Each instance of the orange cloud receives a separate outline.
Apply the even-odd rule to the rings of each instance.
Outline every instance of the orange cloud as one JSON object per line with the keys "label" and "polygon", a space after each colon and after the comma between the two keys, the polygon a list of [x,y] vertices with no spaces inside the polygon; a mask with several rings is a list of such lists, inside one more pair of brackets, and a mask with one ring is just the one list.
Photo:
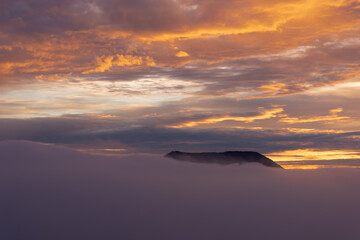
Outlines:
{"label": "orange cloud", "polygon": [[122,66],[120,67],[127,66],[138,66],[142,65],[149,66],[154,66],[155,64],[154,60],[150,57],[149,56],[145,57],[128,55],[122,55],[118,54],[114,56],[106,56],[98,57],[96,60],[97,64],[97,68],[82,72],[84,74],[94,73],[99,72],[103,72],[111,70],[112,69],[110,68]]}
{"label": "orange cloud", "polygon": [[346,131],[340,130],[336,130],[320,129],[302,128],[282,128],[282,129],[292,133],[303,134],[308,134],[325,133],[343,133]]}
{"label": "orange cloud", "polygon": [[282,122],[290,124],[303,123],[322,122],[327,122],[345,120],[350,119],[350,117],[346,116],[340,116],[337,114],[343,111],[343,109],[341,108],[336,108],[338,109],[334,109],[330,110],[330,115],[326,116],[319,116],[311,117],[307,118],[289,117],[286,115],[281,116],[280,122]]}
{"label": "orange cloud", "polygon": [[295,165],[287,164],[281,164],[281,165],[284,169],[291,170],[296,170],[294,169],[303,170],[312,170],[324,168],[346,168],[359,169],[360,167],[360,166],[341,165],[305,165],[299,164]]}
{"label": "orange cloud", "polygon": [[275,161],[301,161],[322,160],[328,160],[351,159],[360,159],[360,153],[359,151],[347,150],[330,150],[308,149],[298,149],[296,150],[290,150],[279,152],[278,152],[267,154],[267,156]]}
{"label": "orange cloud", "polygon": [[[250,33],[273,32],[281,31],[288,27],[297,26],[299,21],[303,21],[308,22],[310,18],[313,22],[305,28],[321,27],[325,30],[338,27],[338,25],[324,27],[327,23],[321,18],[331,18],[329,14],[341,7],[351,4],[351,1],[341,0],[317,0],[295,1],[289,0],[287,1],[271,1],[271,3],[267,1],[244,1],[244,4],[239,5],[234,1],[230,1],[227,6],[214,4],[213,8],[218,6],[217,10],[222,12],[221,17],[216,15],[207,17],[208,22],[194,23],[190,26],[178,26],[174,32],[170,30],[166,32],[148,32],[136,34],[137,39],[144,41],[168,41],[213,38],[223,36],[245,34]],[[196,10],[203,10],[206,15],[206,10],[210,12],[215,12],[210,3],[206,5],[205,1],[199,4]],[[336,24],[340,24],[342,29],[356,27],[357,23],[340,21]],[[121,36],[133,34],[129,31],[120,31],[117,35]],[[244,11],[245,6],[246,12]]]}
{"label": "orange cloud", "polygon": [[[259,88],[264,90],[266,92],[270,92],[277,91],[281,90],[286,92],[289,90],[285,88],[287,85],[283,83],[272,83],[270,84],[264,85],[259,87]],[[286,90],[283,90],[284,89]]]}
{"label": "orange cloud", "polygon": [[[16,37],[8,39],[8,43],[0,49],[6,51],[13,51],[18,48],[24,50],[23,54],[32,59],[21,59],[18,63],[8,60],[8,64],[0,66],[0,71],[4,74],[20,75],[24,73],[34,73],[35,76],[48,75],[73,73],[73,76],[95,73],[105,73],[109,71],[124,71],[120,67],[143,66],[154,66],[156,61],[156,65],[165,67],[178,68],[190,63],[204,62],[211,63],[223,62],[232,59],[241,59],[266,57],[293,49],[298,49],[324,37],[334,33],[338,36],[342,36],[344,32],[355,29],[359,24],[358,14],[355,10],[358,5],[353,1],[329,0],[308,0],[304,1],[284,0],[269,1],[259,0],[254,1],[246,0],[240,2],[231,0],[224,4],[220,2],[202,0],[190,5],[187,1],[166,1],[160,6],[154,7],[145,1],[140,1],[136,10],[122,2],[105,3],[100,6],[94,3],[94,7],[84,6],[89,15],[83,16],[79,15],[81,23],[88,22],[92,24],[81,29],[75,28],[67,29],[55,36],[51,34],[51,29],[33,37],[27,35],[22,38]],[[268,97],[274,94],[280,95],[292,94],[304,90],[300,87],[294,87],[293,83],[283,83],[279,80],[274,80],[278,83],[272,83],[253,86],[254,89],[261,89],[264,93],[259,97]],[[109,22],[105,19],[98,23],[99,17],[103,12],[111,12],[109,19],[123,18],[123,21]],[[46,9],[45,13],[58,15],[68,10],[53,6]],[[156,21],[162,18],[160,13],[165,14],[172,21]],[[177,48],[187,50],[169,53],[169,49]],[[90,63],[96,58],[95,67]],[[114,55],[114,51],[121,53]],[[62,29],[66,26],[57,26]]]}
{"label": "orange cloud", "polygon": [[240,117],[234,116],[233,116],[212,117],[200,120],[194,121],[185,122],[180,124],[167,126],[168,127],[175,128],[179,128],[194,127],[201,124],[214,124],[225,121],[237,121],[249,123],[258,120],[262,120],[271,118],[276,117],[279,113],[283,112],[283,108],[273,108],[275,109],[266,110],[262,110],[260,114],[253,116],[248,116],[244,117],[238,116]]}
{"label": "orange cloud", "polygon": [[97,118],[102,119],[114,118],[119,117],[115,115],[111,115],[107,114],[109,115],[103,115],[97,116]]}
{"label": "orange cloud", "polygon": [[11,74],[15,73],[18,69],[23,69],[27,72],[39,71],[38,70],[38,69],[33,70],[29,70],[32,65],[34,65],[34,61],[26,61],[22,62],[8,62],[0,63],[0,73],[5,74]]}
{"label": "orange cloud", "polygon": [[360,136],[349,136],[347,137],[346,138],[357,140],[360,141]]}
{"label": "orange cloud", "polygon": [[179,57],[187,57],[190,55],[188,53],[183,51],[180,51],[176,53],[176,56]]}
{"label": "orange cloud", "polygon": [[88,148],[80,149],[82,148],[78,148],[75,150],[82,152],[93,155],[111,156],[120,156],[124,154],[128,151],[128,149],[122,148],[104,148],[106,149],[100,148]]}
{"label": "orange cloud", "polygon": [[300,170],[313,170],[321,168],[321,166],[319,165],[287,165],[283,164],[281,165],[284,169],[291,170],[297,169]]}
{"label": "orange cloud", "polygon": [[[285,134],[291,133],[302,134],[318,134],[323,133],[327,134],[336,133],[343,133],[347,132],[342,130],[326,129],[304,128],[279,128],[275,126],[276,127],[263,127],[241,126],[232,126],[228,127],[223,127],[226,128],[245,129],[250,130],[276,130],[280,131],[280,134],[284,133]],[[354,139],[356,138],[354,137],[350,137]]]}

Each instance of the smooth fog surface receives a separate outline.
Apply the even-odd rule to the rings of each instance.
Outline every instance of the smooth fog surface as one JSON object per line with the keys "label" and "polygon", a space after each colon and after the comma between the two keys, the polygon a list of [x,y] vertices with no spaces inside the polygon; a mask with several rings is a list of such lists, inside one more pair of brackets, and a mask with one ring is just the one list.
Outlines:
{"label": "smooth fog surface", "polygon": [[95,239],[161,239],[172,240],[195,239],[201,240],[224,239],[244,239],[249,240],[270,239],[317,239],[321,240],[340,239],[353,240],[360,239],[359,221],[360,217],[360,189],[359,185],[360,171],[353,169],[301,170],[288,170],[268,168],[256,164],[221,166],[181,162],[161,157],[140,155],[115,158],[100,156],[90,156],[64,148],[27,142],[1,142],[0,147],[0,239],[13,240],[50,240]]}

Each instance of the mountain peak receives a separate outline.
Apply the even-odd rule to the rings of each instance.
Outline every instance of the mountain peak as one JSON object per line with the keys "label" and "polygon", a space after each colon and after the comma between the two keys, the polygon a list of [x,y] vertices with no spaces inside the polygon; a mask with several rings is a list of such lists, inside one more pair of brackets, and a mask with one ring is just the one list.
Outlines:
{"label": "mountain peak", "polygon": [[193,162],[202,163],[210,163],[224,165],[232,164],[255,163],[259,163],[265,166],[269,167],[273,167],[282,168],[280,165],[268,158],[261,154],[257,152],[247,151],[237,151],[215,152],[189,153],[178,151],[173,151],[165,155],[165,157],[171,158],[176,160]]}

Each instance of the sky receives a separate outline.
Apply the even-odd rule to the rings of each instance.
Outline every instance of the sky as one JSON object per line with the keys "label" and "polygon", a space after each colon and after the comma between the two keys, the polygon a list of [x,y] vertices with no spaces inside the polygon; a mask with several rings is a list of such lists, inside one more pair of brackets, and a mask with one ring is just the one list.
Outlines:
{"label": "sky", "polygon": [[67,148],[24,141],[5,141],[0,143],[0,188],[2,195],[0,199],[0,239],[19,239],[35,240],[44,239],[60,240],[86,239],[90,240],[107,239],[156,239],[160,240],[207,239],[211,240],[226,239],[268,240],[289,239],[297,240],[310,239],[336,240],[341,239],[359,239],[360,196],[359,185],[360,176],[358,169],[340,169],[288,170],[264,167],[255,163],[238,166],[219,166],[178,161],[157,156],[130,156],[114,157],[84,154]]}
{"label": "sky", "polygon": [[359,167],[360,151],[359,73],[360,57],[360,1],[346,0],[229,0],[225,1],[207,0],[61,0],[0,0],[0,140],[23,140],[57,144],[94,154],[117,155],[137,153],[164,154],[173,150],[192,151],[211,151],[244,150],[256,151],[292,167],[312,168],[321,166],[346,167]]}

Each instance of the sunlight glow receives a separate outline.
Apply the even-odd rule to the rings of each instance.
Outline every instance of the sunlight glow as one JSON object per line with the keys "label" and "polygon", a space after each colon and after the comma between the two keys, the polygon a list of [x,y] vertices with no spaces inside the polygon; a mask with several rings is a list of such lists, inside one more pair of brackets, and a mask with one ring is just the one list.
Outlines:
{"label": "sunlight glow", "polygon": [[284,169],[289,170],[310,170],[323,169],[327,169],[329,168],[334,169],[349,168],[356,169],[360,169],[360,166],[339,165],[338,165],[281,165]]}
{"label": "sunlight glow", "polygon": [[309,149],[298,149],[296,150],[289,150],[281,152],[276,152],[268,154],[266,155],[270,158],[275,161],[301,161],[322,160],[327,160],[350,159],[360,159],[360,151],[335,150],[331,150]]}

